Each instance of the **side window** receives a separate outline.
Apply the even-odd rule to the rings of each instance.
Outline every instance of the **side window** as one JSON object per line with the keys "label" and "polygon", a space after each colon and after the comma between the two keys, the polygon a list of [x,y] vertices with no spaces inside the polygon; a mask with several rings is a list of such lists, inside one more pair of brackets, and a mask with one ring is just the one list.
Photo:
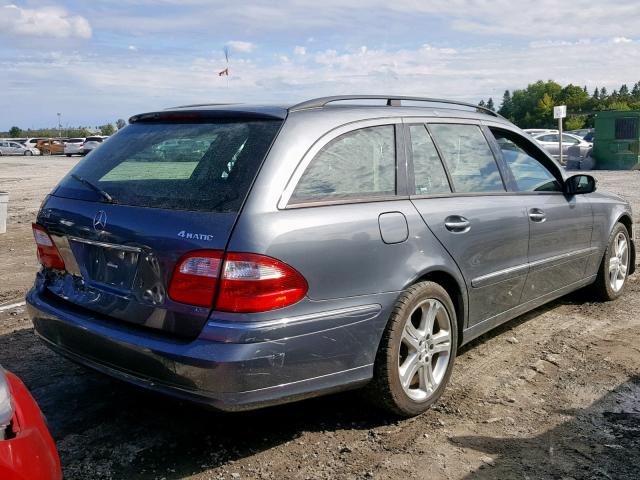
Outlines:
{"label": "side window", "polygon": [[550,134],[552,135],[547,135],[539,137],[538,138],[539,141],[548,142],[559,142],[559,136],[556,134]]}
{"label": "side window", "polygon": [[464,193],[503,192],[505,188],[493,154],[479,126],[475,125],[453,124],[430,124],[429,128],[443,156],[452,180],[455,192]]}
{"label": "side window", "polygon": [[535,153],[531,146],[528,146],[524,140],[519,138],[514,134],[496,129],[491,130],[501,150],[504,159],[511,171],[516,182],[519,191],[540,192],[562,192],[562,188],[559,182],[547,167],[546,167],[535,157]]}
{"label": "side window", "polygon": [[413,163],[415,182],[415,195],[426,195],[442,193],[450,193],[451,189],[442,163],[432,139],[424,125],[410,125],[411,146]]}
{"label": "side window", "polygon": [[562,138],[563,143],[566,144],[577,144],[580,142],[576,139],[568,135],[563,135]]}
{"label": "side window", "polygon": [[300,179],[290,199],[290,203],[299,203],[383,196],[395,194],[396,173],[395,134],[394,125],[385,125],[354,130],[338,137],[325,145],[313,159]]}

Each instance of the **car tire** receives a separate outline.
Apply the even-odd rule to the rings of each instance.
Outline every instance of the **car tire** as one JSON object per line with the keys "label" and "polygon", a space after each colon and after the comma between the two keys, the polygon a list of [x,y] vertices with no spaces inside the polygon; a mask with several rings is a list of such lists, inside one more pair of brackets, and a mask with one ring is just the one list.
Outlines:
{"label": "car tire", "polygon": [[66,154],[67,157],[71,157],[73,155],[70,154]]}
{"label": "car tire", "polygon": [[591,286],[591,290],[598,300],[605,301],[611,301],[616,299],[621,296],[624,291],[627,281],[628,273],[631,269],[630,261],[632,257],[631,252],[631,248],[628,229],[621,223],[617,223],[613,229],[608,241],[608,245],[599,268],[596,280]]}
{"label": "car tire", "polygon": [[27,156],[32,156],[33,153],[30,151],[28,150],[24,152],[24,155]]}
{"label": "car tire", "polygon": [[401,294],[392,312],[378,349],[374,366],[374,377],[366,389],[367,396],[377,405],[398,416],[411,417],[422,413],[438,400],[445,388],[451,375],[457,347],[457,320],[453,303],[444,288],[434,282],[426,281],[411,286]]}

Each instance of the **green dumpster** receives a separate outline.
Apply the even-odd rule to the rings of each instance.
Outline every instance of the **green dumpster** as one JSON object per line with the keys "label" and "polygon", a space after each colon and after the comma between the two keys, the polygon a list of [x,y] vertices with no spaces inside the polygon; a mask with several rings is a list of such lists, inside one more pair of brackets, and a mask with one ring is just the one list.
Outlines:
{"label": "green dumpster", "polygon": [[621,170],[640,169],[640,111],[606,111],[595,114],[595,140],[593,150],[593,156],[596,162],[596,168],[601,169]]}
{"label": "green dumpster", "polygon": [[596,161],[596,168],[603,170],[625,170],[640,169],[640,110],[626,112],[616,111],[598,112],[595,117],[595,142],[593,146],[593,157]]}

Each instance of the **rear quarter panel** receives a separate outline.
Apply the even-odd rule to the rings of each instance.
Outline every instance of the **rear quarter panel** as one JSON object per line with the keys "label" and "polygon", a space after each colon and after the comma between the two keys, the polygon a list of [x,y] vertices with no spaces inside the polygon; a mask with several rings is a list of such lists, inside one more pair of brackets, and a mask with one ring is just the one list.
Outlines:
{"label": "rear quarter panel", "polygon": [[[596,274],[609,239],[612,230],[617,222],[625,215],[633,220],[631,208],[627,202],[621,197],[614,194],[603,191],[597,191],[586,196],[592,206],[594,225],[591,243],[592,247],[597,247],[599,254],[593,258],[587,267],[588,271],[587,274],[592,275]],[[631,233],[635,236],[635,231]]]}
{"label": "rear quarter panel", "polygon": [[[426,226],[415,208],[405,196],[392,201],[284,209],[281,199],[298,165],[323,135],[345,125],[384,117],[388,110],[371,109],[364,118],[361,112],[346,110],[342,112],[317,110],[292,114],[286,120],[263,165],[240,215],[228,246],[229,251],[244,251],[264,254],[280,259],[298,270],[309,281],[309,302],[303,302],[291,309],[297,314],[306,313],[297,310],[303,305],[308,309],[318,308],[317,302],[327,309],[332,299],[341,305],[345,300],[354,305],[379,294],[383,308],[389,308],[403,289],[431,271],[443,271],[455,278],[466,299],[466,286],[455,263]],[[406,217],[410,235],[404,243],[389,245],[382,241],[378,223],[379,212],[399,211]],[[400,122],[399,118],[388,118],[388,123]]]}

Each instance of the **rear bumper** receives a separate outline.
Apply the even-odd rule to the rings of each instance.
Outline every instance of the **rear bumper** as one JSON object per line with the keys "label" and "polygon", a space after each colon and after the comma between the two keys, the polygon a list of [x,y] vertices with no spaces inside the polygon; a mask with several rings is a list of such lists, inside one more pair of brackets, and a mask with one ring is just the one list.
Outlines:
{"label": "rear bumper", "polygon": [[242,323],[222,321],[209,321],[197,339],[187,342],[116,321],[97,318],[75,312],[68,305],[57,303],[34,287],[27,295],[28,309],[38,335],[50,348],[72,360],[136,385],[227,411],[245,410],[299,399],[362,385],[372,377],[375,353],[388,314],[378,303],[336,309],[308,315],[259,323]]}
{"label": "rear bumper", "polygon": [[0,442],[0,478],[4,479],[25,480],[58,480],[62,478],[59,458],[53,441],[49,433],[39,408],[22,382],[15,376],[9,373],[7,376],[16,412],[11,429],[16,433],[14,437]]}

